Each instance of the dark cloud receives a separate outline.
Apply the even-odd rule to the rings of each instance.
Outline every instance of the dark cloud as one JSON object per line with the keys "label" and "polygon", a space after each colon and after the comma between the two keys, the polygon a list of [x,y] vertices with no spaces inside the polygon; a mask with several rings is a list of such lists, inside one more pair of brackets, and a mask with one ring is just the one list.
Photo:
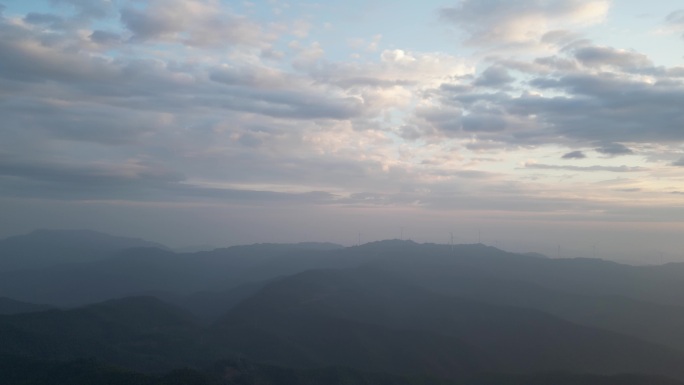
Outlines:
{"label": "dark cloud", "polygon": [[453,176],[465,179],[489,179],[494,177],[498,174],[496,174],[489,172],[477,170],[439,170],[432,172],[433,175],[444,176]]}
{"label": "dark cloud", "polygon": [[112,2],[103,0],[50,0],[53,4],[62,5],[66,5],[74,7],[80,16],[91,18],[103,18],[107,16],[112,12],[113,4]]}
{"label": "dark cloud", "polygon": [[358,86],[366,86],[382,88],[389,88],[397,86],[409,86],[414,85],[417,81],[402,79],[381,79],[370,77],[351,77],[349,78],[345,78],[333,81],[335,82],[333,83],[343,88],[350,88]]}
{"label": "dark cloud", "polygon": [[581,166],[559,165],[554,165],[531,163],[526,163],[525,168],[535,169],[554,170],[566,170],[570,171],[593,172],[616,172],[620,173],[637,172],[644,172],[649,170],[647,168],[639,167],[629,167],[624,165],[615,167],[613,166]]}
{"label": "dark cloud", "polygon": [[317,92],[296,91],[288,90],[277,91],[271,90],[259,90],[249,88],[226,94],[219,98],[214,100],[214,104],[218,103],[218,106],[226,109],[256,113],[279,118],[306,119],[349,119],[363,115],[365,111],[363,103],[357,98],[341,96],[337,98]]}
{"label": "dark cloud", "polygon": [[71,52],[59,47],[53,47],[40,43],[42,36],[34,36],[29,31],[2,22],[0,26],[0,55],[3,59],[0,68],[0,76],[13,80],[17,80],[39,82],[52,80],[71,83],[85,80],[89,81],[100,82],[104,79],[111,77],[113,68],[111,64],[102,59]]}
{"label": "dark cloud", "polygon": [[614,74],[602,73],[569,75],[558,78],[537,78],[530,83],[541,90],[560,91],[567,95],[545,97],[526,95],[513,99],[504,105],[510,113],[526,116],[535,115],[539,130],[546,126],[547,132],[577,140],[595,142],[679,142],[684,140],[684,111],[680,107],[680,101],[684,99],[684,85],[662,85],[635,80]]}
{"label": "dark cloud", "polygon": [[462,117],[463,127],[463,131],[474,132],[496,132],[505,130],[508,126],[508,123],[503,114],[499,114],[495,112],[487,113],[486,111],[481,113],[470,114]]}
{"label": "dark cloud", "polygon": [[607,143],[596,149],[597,152],[608,155],[612,156],[625,155],[629,155],[634,154],[634,151],[620,143]]}
{"label": "dark cloud", "polygon": [[331,202],[336,196],[328,192],[316,191],[297,193],[209,187],[194,185],[187,182],[183,174],[173,171],[161,165],[142,162],[114,163],[103,163],[84,165],[75,163],[24,161],[2,156],[0,160],[0,178],[3,182],[0,194],[6,196],[27,196],[41,198],[68,200],[102,200],[115,199],[176,201],[184,199],[211,199],[218,202],[251,201],[266,203],[282,202],[297,203],[318,203]]}
{"label": "dark cloud", "polygon": [[165,41],[199,47],[233,44],[243,44],[259,46],[264,46],[263,41],[274,39],[272,36],[267,36],[259,25],[242,16],[234,15],[225,10],[221,4],[212,2],[200,3],[190,3],[183,0],[149,0],[146,8],[130,7],[124,7],[120,13],[120,20],[133,35],[132,40],[140,42],[153,41]]}
{"label": "dark cloud", "polygon": [[38,13],[32,12],[24,15],[24,21],[30,24],[44,25],[48,25],[53,28],[58,25],[64,22],[63,18],[53,14],[45,13]]}
{"label": "dark cloud", "polygon": [[141,41],[152,39],[161,38],[174,33],[182,31],[185,27],[181,21],[180,17],[173,18],[172,15],[156,14],[135,8],[123,8],[121,11],[121,22],[134,34],[134,38]]}
{"label": "dark cloud", "polygon": [[680,166],[684,167],[684,157],[683,157],[678,160],[672,163],[672,165],[676,166]]}
{"label": "dark cloud", "polygon": [[527,66],[531,68],[528,72],[538,75],[559,71],[564,73],[577,71],[579,66],[576,60],[564,57],[560,57],[555,55],[553,56],[538,58],[534,60],[534,66]]}
{"label": "dark cloud", "polygon": [[463,125],[462,118],[462,110],[457,107],[446,107],[442,108],[418,108],[415,113],[418,118],[425,121],[431,126],[435,127],[439,130],[446,133],[453,134],[461,130]]}
{"label": "dark cloud", "polygon": [[239,201],[246,202],[277,203],[301,203],[311,204],[334,203],[336,196],[330,193],[322,191],[316,191],[300,193],[235,189],[225,188],[212,188],[184,185],[173,186],[172,192],[186,196],[190,198],[210,198],[214,200],[229,202]]}
{"label": "dark cloud", "polygon": [[567,153],[562,156],[562,159],[582,159],[586,158],[586,155],[581,151],[574,151]]}
{"label": "dark cloud", "polygon": [[293,83],[285,73],[274,69],[263,67],[258,67],[252,66],[239,68],[226,66],[222,66],[210,70],[209,76],[211,80],[228,85],[253,87],[262,88],[281,88],[288,85],[293,85]]}
{"label": "dark cloud", "polygon": [[474,151],[482,151],[501,150],[507,147],[508,145],[507,143],[488,140],[489,141],[479,141],[472,143],[468,143],[464,146],[468,149]]}
{"label": "dark cloud", "polygon": [[20,99],[0,106],[4,119],[3,125],[6,131],[29,131],[40,132],[44,137],[81,142],[91,142],[110,145],[123,145],[137,143],[141,138],[165,127],[163,116],[153,112],[137,111],[85,102],[76,103],[65,106],[41,100],[24,100]]}
{"label": "dark cloud", "polygon": [[652,67],[653,64],[646,55],[636,52],[631,52],[617,49],[610,47],[587,46],[579,48],[574,51],[574,57],[584,65],[594,67],[606,65],[627,69],[636,69]]}
{"label": "dark cloud", "polygon": [[258,147],[262,144],[262,140],[259,137],[255,135],[250,133],[245,133],[247,134],[242,134],[238,140],[239,143],[247,147]]}
{"label": "dark cloud", "polygon": [[507,69],[503,67],[499,66],[492,66],[483,71],[480,77],[477,78],[473,84],[477,86],[492,87],[502,87],[512,82],[516,79],[509,74]]}
{"label": "dark cloud", "polygon": [[121,36],[117,33],[100,30],[94,30],[89,37],[92,41],[98,44],[104,45],[108,45],[118,43],[120,43],[122,40]]}
{"label": "dark cloud", "polygon": [[22,195],[55,199],[105,199],[109,198],[130,199],[139,199],[150,193],[149,189],[154,189],[182,180],[184,176],[159,166],[136,163],[108,164],[100,162],[99,164],[88,164],[68,163],[56,161],[49,162],[39,161],[25,161],[2,157],[0,161],[0,175],[5,177],[2,192],[6,195]]}

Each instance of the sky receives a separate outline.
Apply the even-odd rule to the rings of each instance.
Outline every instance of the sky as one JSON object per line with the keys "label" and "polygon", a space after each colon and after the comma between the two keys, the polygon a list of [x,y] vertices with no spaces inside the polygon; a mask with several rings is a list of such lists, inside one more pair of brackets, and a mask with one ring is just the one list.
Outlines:
{"label": "sky", "polygon": [[596,257],[631,263],[684,262],[684,7],[680,1],[579,0],[321,1],[117,0],[0,0],[0,238],[42,228],[87,228],[119,235],[142,237],[174,247],[209,244],[217,246],[263,242],[329,241],[346,245],[391,238],[444,243],[483,243],[507,250],[540,252],[553,257]]}

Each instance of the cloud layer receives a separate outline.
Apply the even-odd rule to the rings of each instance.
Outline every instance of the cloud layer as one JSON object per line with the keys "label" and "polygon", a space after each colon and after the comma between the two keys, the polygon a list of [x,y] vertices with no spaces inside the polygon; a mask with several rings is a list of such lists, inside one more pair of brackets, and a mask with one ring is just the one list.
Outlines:
{"label": "cloud layer", "polygon": [[[456,1],[452,6],[428,9],[441,34],[454,38],[441,50],[419,50],[391,39],[391,30],[362,37],[340,29],[324,15],[325,8],[280,4],[232,4],[216,0],[156,0],[108,2],[58,0],[28,11],[6,6],[0,15],[0,185],[0,200],[29,199],[45,201],[183,205],[208,204],[227,208],[265,206],[306,206],[313,210],[378,210],[387,216],[393,210],[416,210],[428,220],[439,213],[493,213],[504,222],[523,214],[587,220],[600,214],[603,220],[643,219],[642,206],[671,207],[680,197],[674,192],[683,190],[684,66],[659,62],[647,53],[606,43],[586,31],[605,25],[612,10],[609,0]],[[660,31],[682,31],[682,10],[671,10],[661,16]]]}

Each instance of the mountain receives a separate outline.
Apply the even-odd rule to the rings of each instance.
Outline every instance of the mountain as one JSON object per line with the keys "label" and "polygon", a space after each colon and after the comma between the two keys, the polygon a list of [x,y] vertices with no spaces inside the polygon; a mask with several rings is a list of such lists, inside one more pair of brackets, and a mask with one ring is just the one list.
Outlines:
{"label": "mountain", "polygon": [[[399,265],[407,269],[417,268],[424,269],[430,268],[434,271],[457,272],[464,270],[483,272],[493,278],[504,280],[528,283],[563,292],[594,296],[618,296],[665,305],[684,306],[684,264],[669,264],[661,266],[633,266],[598,259],[582,258],[554,259],[506,252],[495,248],[479,244],[454,246],[429,244],[406,244],[402,250],[394,244],[389,244],[384,248],[392,251],[386,251],[373,260],[386,266]],[[379,242],[376,248],[380,249],[385,242]]]}
{"label": "mountain", "polygon": [[70,310],[51,310],[42,312],[0,316],[0,353],[21,355],[46,359],[74,359],[94,357],[115,364],[142,370],[167,370],[192,364],[195,346],[199,343],[199,329],[190,315],[174,307],[151,297],[130,297]]}
{"label": "mountain", "polygon": [[119,237],[88,230],[37,230],[29,234],[10,237],[0,241],[0,271],[7,271],[45,267],[59,264],[99,260],[109,256],[115,252],[128,248],[141,247],[149,247],[166,248],[162,245],[136,238]]}
{"label": "mountain", "polygon": [[50,309],[50,306],[30,303],[19,301],[4,297],[0,297],[0,314],[14,314],[34,312],[42,311]]}
{"label": "mountain", "polygon": [[93,385],[250,385],[452,385],[577,385],[682,385],[681,382],[665,378],[639,375],[600,376],[592,375],[552,374],[542,374],[530,376],[492,375],[460,381],[448,380],[425,376],[418,376],[407,377],[374,372],[365,372],[346,368],[334,367],[319,369],[294,369],[253,363],[243,360],[221,361],[204,370],[190,369],[177,369],[167,373],[153,375],[134,372],[91,360],[63,361],[47,361],[15,356],[0,355],[0,373],[3,373],[3,383],[22,385],[84,384]]}
{"label": "mountain", "polygon": [[362,269],[309,271],[275,281],[231,310],[214,328],[218,340],[239,350],[249,358],[287,365],[314,366],[341,365],[367,370],[369,365],[391,373],[411,374],[426,371],[450,378],[490,371],[521,373],[535,373],[553,371],[567,371],[579,373],[612,374],[632,372],[684,377],[684,353],[628,336],[577,325],[535,310],[491,305],[440,295],[407,284],[396,278],[373,269]]}
{"label": "mountain", "polygon": [[122,251],[107,259],[91,262],[64,264],[36,269],[5,272],[0,272],[0,292],[15,299],[28,302],[45,303],[56,306],[77,306],[152,291],[169,291],[184,284],[189,278],[184,272],[184,267],[189,264],[174,263],[173,259],[180,260],[179,255],[156,248],[135,248]]}
{"label": "mountain", "polygon": [[202,291],[178,298],[167,299],[165,300],[190,312],[198,318],[206,323],[212,323],[231,309],[247,298],[255,294],[271,281],[267,281],[255,282],[241,285],[227,290],[219,291]]}
{"label": "mountain", "polygon": [[475,268],[461,265],[457,268],[449,267],[439,263],[421,264],[415,261],[394,259],[383,263],[373,265],[400,277],[414,285],[448,295],[492,304],[531,308],[543,311],[576,323],[636,336],[642,339],[673,347],[684,351],[684,336],[681,332],[681,326],[684,322],[684,307],[658,304],[615,295],[593,295],[570,293],[542,286],[538,284],[511,279],[500,275],[491,274],[491,269]]}
{"label": "mountain", "polygon": [[410,241],[389,240],[345,248],[332,244],[260,244],[230,247],[206,252],[179,254],[157,248],[131,248],[116,252],[103,259],[27,270],[0,272],[0,293],[15,300],[59,306],[77,306],[131,295],[152,294],[189,310],[206,321],[211,321],[272,279],[312,269],[331,268],[348,268],[370,265],[403,278],[414,285],[445,294],[492,304],[536,309],[579,324],[626,334],[684,350],[684,336],[679,329],[684,320],[684,265],[670,264],[663,266],[631,266],[595,259],[552,259],[541,256],[510,253],[482,245],[453,245],[418,244]]}
{"label": "mountain", "polygon": [[[259,244],[218,249],[208,252],[180,254],[157,248],[131,248],[116,252],[101,260],[25,270],[0,272],[0,293],[18,300],[51,304],[57,306],[77,306],[140,293],[166,292],[173,296],[182,296],[201,291],[223,292],[243,284],[270,279],[282,275],[295,273],[314,267],[327,267],[347,264],[345,259],[333,258],[340,245],[304,243],[300,244]],[[356,259],[353,264],[361,263],[362,259]]]}

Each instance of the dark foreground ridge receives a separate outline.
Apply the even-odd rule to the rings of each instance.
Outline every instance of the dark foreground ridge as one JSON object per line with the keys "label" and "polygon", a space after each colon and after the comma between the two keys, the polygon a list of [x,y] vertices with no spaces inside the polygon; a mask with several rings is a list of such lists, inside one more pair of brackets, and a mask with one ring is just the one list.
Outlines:
{"label": "dark foreground ridge", "polygon": [[613,376],[579,375],[563,373],[550,373],[531,375],[484,375],[461,381],[449,380],[426,376],[400,376],[380,373],[366,372],[347,368],[335,367],[316,369],[298,369],[251,363],[244,360],[220,361],[203,370],[186,368],[177,369],[163,374],[149,374],[123,369],[92,360],[62,361],[47,361],[15,356],[0,355],[0,372],[3,376],[1,384],[24,385],[84,384],[93,385],[311,385],[490,385],[577,385],[680,385],[684,383],[661,377],[638,375],[617,375]]}

